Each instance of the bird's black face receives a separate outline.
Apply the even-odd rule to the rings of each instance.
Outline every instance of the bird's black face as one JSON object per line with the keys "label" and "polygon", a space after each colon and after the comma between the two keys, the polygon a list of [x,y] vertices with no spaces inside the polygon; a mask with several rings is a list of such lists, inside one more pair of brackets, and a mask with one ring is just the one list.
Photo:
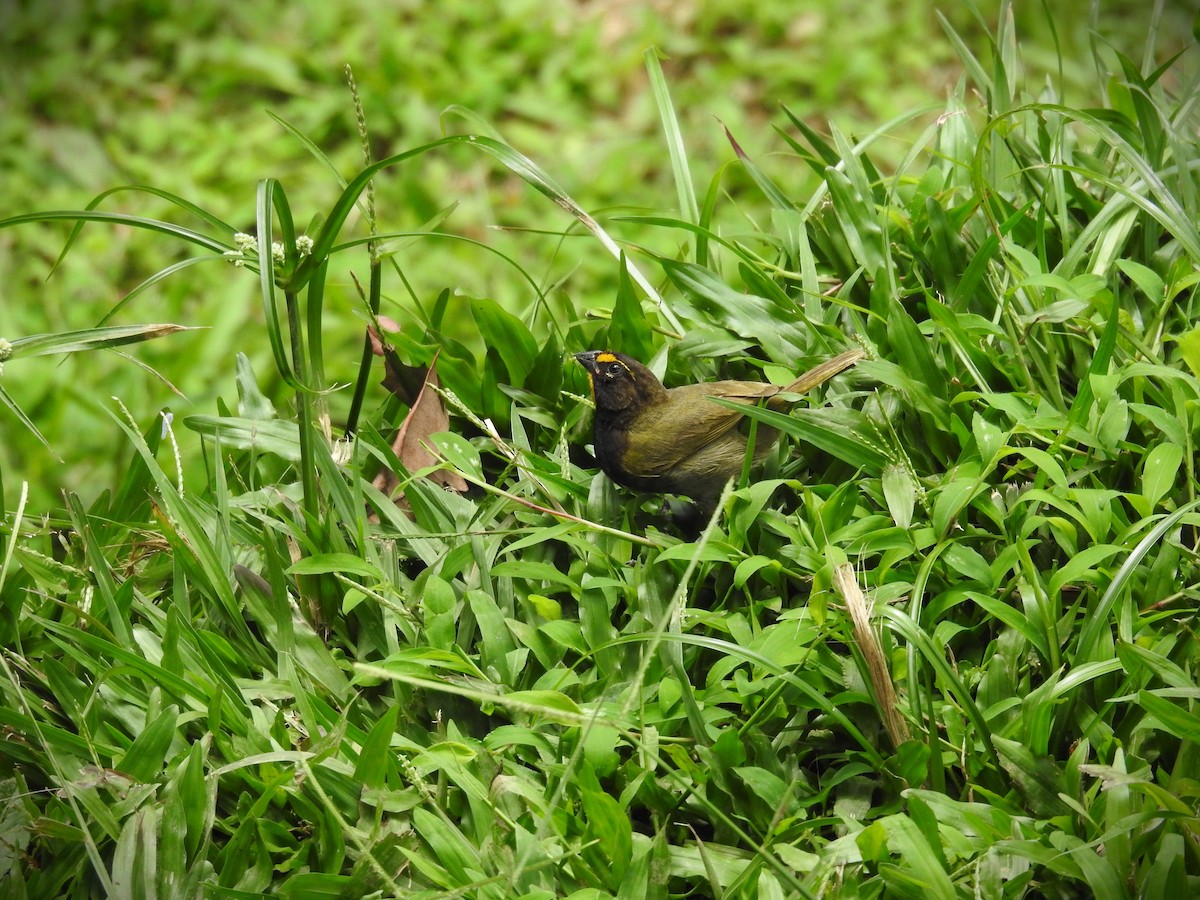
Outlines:
{"label": "bird's black face", "polygon": [[602,411],[619,412],[647,402],[664,392],[662,385],[649,369],[626,355],[605,350],[575,354],[575,359],[587,370],[597,408]]}

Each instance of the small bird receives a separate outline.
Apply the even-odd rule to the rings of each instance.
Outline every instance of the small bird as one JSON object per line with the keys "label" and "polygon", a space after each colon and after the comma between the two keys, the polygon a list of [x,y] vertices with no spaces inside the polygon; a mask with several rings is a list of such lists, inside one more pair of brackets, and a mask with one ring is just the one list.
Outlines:
{"label": "small bird", "polygon": [[[609,350],[594,350],[574,355],[588,373],[596,408],[594,423],[594,452],[603,471],[616,483],[638,491],[684,495],[695,500],[704,523],[708,520],[727,481],[740,474],[746,457],[748,438],[738,427],[745,414],[710,401],[716,397],[751,407],[763,399],[771,409],[786,409],[793,401],[780,395],[805,393],[864,358],[863,350],[850,349],[815,367],[784,387],[759,382],[725,381],[692,384],[667,389],[647,367],[627,355]],[[778,430],[759,424],[755,433],[754,463],[762,461],[778,437]]]}

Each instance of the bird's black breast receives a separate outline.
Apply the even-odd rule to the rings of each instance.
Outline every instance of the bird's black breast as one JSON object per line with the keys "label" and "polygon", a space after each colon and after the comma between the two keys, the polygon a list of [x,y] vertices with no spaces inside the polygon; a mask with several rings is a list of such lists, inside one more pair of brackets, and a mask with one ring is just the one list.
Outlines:
{"label": "bird's black breast", "polygon": [[628,469],[625,462],[629,447],[629,433],[636,415],[629,411],[615,412],[599,409],[596,413],[593,440],[595,455],[603,471],[616,483],[635,490],[652,491],[670,490],[657,479],[633,474]]}

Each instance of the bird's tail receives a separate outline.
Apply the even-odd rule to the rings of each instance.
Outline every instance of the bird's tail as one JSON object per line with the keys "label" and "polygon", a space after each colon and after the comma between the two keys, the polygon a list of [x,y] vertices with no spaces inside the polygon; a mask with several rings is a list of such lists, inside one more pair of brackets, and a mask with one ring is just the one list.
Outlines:
{"label": "bird's tail", "polygon": [[790,384],[782,389],[781,393],[804,393],[818,386],[853,365],[866,356],[863,350],[856,348],[844,352],[814,367],[803,374]]}

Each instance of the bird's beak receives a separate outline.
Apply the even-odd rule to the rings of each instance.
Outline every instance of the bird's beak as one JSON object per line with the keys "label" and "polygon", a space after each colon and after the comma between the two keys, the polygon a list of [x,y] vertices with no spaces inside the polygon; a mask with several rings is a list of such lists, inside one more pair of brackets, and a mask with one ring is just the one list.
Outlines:
{"label": "bird's beak", "polygon": [[590,374],[595,374],[597,370],[596,359],[599,352],[595,350],[574,354],[575,360],[587,370]]}

